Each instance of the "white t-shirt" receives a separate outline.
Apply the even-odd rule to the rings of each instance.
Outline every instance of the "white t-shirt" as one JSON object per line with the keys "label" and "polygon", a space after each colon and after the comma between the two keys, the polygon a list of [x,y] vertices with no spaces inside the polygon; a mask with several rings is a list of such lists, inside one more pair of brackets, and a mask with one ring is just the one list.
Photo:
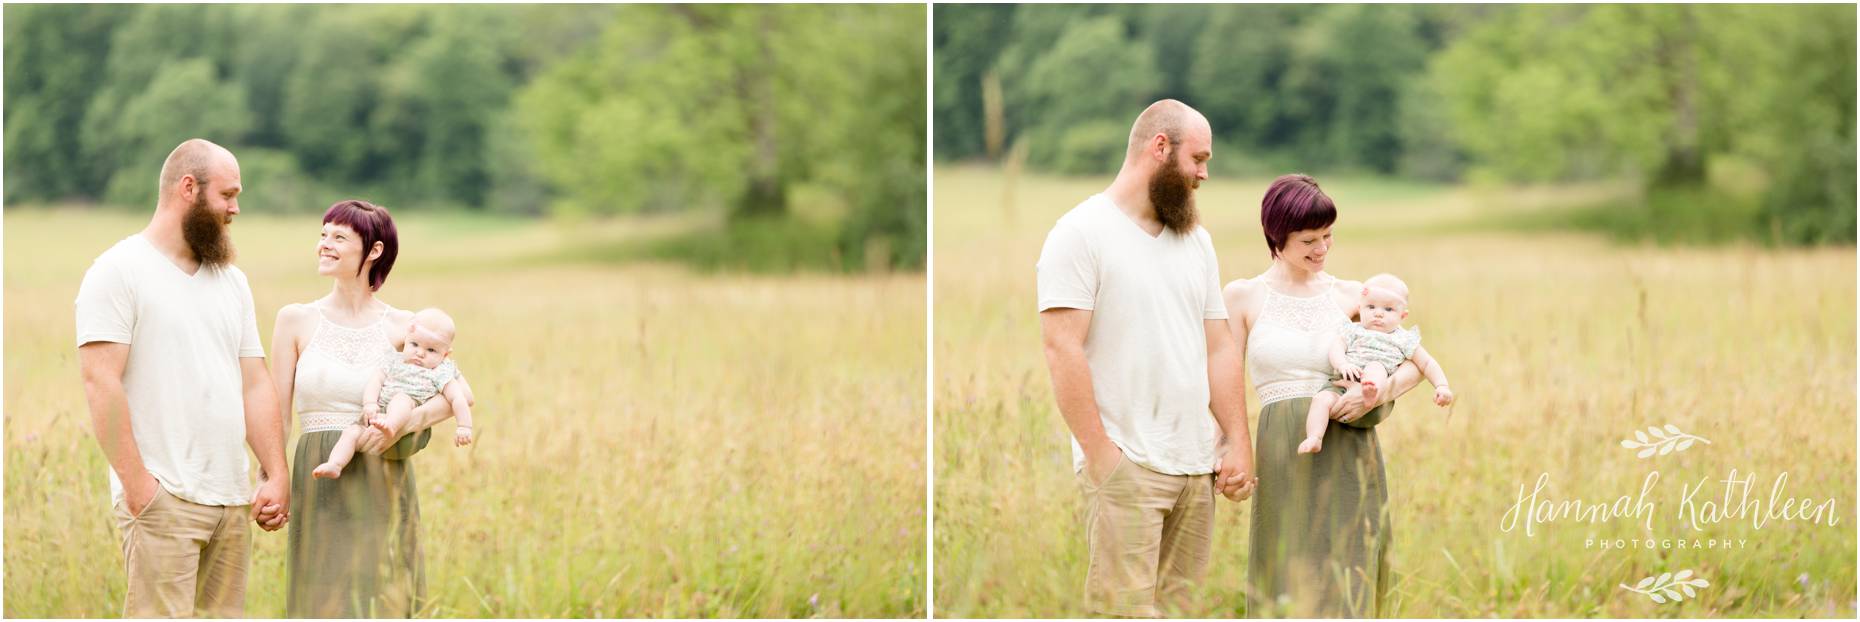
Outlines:
{"label": "white t-shirt", "polygon": [[[131,345],[123,379],[133,436],[146,468],[166,491],[181,499],[204,505],[235,506],[248,504],[252,493],[245,439],[242,357],[264,357],[247,279],[237,267],[200,267],[193,276],[186,274],[139,233],[122,240],[97,258],[83,279],[76,302],[76,344],[104,341]],[[122,484],[112,469],[109,473],[113,499],[122,500]]]}
{"label": "white t-shirt", "polygon": [[[1074,308],[1094,311],[1084,347],[1094,387],[1094,396],[1107,434],[1130,461],[1162,474],[1193,475],[1212,473],[1220,429],[1211,412],[1205,320],[1224,320],[1228,317],[1221,291],[1216,255],[1207,231],[1198,226],[1187,236],[1166,231],[1152,238],[1107,197],[1095,194],[1061,217],[1047,238],[1037,265],[1039,309]],[[1083,468],[1085,456],[1074,438],[1075,469]]]}

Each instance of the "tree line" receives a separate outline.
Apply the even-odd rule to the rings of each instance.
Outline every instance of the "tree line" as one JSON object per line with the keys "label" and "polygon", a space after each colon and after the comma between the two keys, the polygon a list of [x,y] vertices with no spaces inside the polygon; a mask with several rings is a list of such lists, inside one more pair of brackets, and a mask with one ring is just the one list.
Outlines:
{"label": "tree line", "polygon": [[6,204],[58,202],[151,205],[160,161],[182,139],[199,136],[232,147],[240,159],[249,202],[280,210],[317,210],[340,198],[364,197],[392,206],[544,214],[609,215],[648,211],[719,210],[736,221],[789,219],[794,201],[826,202],[839,217],[837,241],[851,258],[875,238],[886,240],[890,265],[921,266],[924,213],[924,10],[909,6],[291,5],[10,5],[5,8]]}
{"label": "tree line", "polygon": [[1229,173],[1262,175],[1291,170],[1364,173],[1438,180],[1486,180],[1533,183],[1625,178],[1637,180],[1650,192],[1703,187],[1718,167],[1752,168],[1763,183],[1758,215],[1784,242],[1853,242],[1855,223],[1855,8],[1829,5],[1627,5],[1549,6],[1418,5],[1086,6],[938,5],[934,24],[936,155],[946,160],[1023,158],[1029,168],[1069,174],[1096,174],[1116,169],[1133,112],[1157,98],[1184,99],[1207,115],[1222,148],[1214,164]]}

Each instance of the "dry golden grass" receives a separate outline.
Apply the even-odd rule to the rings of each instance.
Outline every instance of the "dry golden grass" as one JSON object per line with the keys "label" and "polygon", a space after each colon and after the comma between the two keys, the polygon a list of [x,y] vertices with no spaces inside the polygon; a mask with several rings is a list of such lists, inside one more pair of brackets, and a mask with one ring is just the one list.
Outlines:
{"label": "dry golden grass", "polygon": [[[479,398],[479,444],[462,450],[438,441],[417,457],[431,616],[543,617],[714,616],[921,616],[924,610],[924,283],[922,274],[852,277],[699,275],[674,267],[564,262],[558,245],[589,236],[536,223],[413,213],[400,215],[403,254],[381,296],[400,307],[441,306],[453,314],[461,328],[455,351]],[[116,616],[122,603],[122,564],[109,514],[107,467],[93,438],[74,362],[72,299],[91,258],[146,223],[146,214],[10,209],[5,216],[6,405],[5,614],[10,617]],[[233,225],[267,345],[276,308],[323,295],[330,285],[313,273],[316,216],[268,217],[250,211]],[[268,618],[283,615],[285,535],[256,531],[247,614]]]}
{"label": "dry golden grass", "polygon": [[[1855,250],[1850,248],[1775,251],[1738,247],[1705,249],[1622,246],[1584,235],[1480,229],[1497,214],[1591,200],[1609,189],[1514,193],[1334,179],[1321,181],[1340,205],[1330,269],[1352,279],[1387,270],[1402,276],[1413,288],[1411,324],[1425,325],[1428,349],[1443,363],[1461,400],[1450,414],[1432,405],[1426,389],[1403,398],[1393,419],[1379,427],[1390,481],[1397,584],[1388,615],[1409,617],[1698,616],[1852,617],[1855,611]],[[939,616],[1076,616],[1086,566],[1065,424],[1055,409],[1041,351],[1034,292],[1034,261],[1054,220],[1109,181],[1021,177],[1010,190],[997,172],[973,167],[940,167],[935,178],[935,267],[936,603]],[[1838,525],[1774,521],[1759,529],[1730,520],[1697,533],[1678,520],[1680,486],[1712,482],[1695,500],[1719,496],[1732,468],[1758,478],[1752,497],[1766,499],[1775,476],[1788,471],[1787,496],[1834,502]],[[1637,491],[1652,469],[1661,473],[1652,533],[1633,523],[1541,525],[1534,537],[1498,529],[1522,486],[1549,472],[1551,498],[1606,502]],[[1198,200],[1228,280],[1259,274],[1269,263],[1256,215],[1267,180],[1214,180],[1204,185]],[[1250,505],[1220,503],[1214,561],[1194,614],[1221,618],[1242,614]],[[1658,605],[1618,587],[1652,574],[1691,568],[1713,584],[1680,604]],[[1713,442],[1644,461],[1618,444],[1637,429],[1669,423]],[[1746,539],[1740,551],[1585,549],[1585,538]],[[1256,424],[1257,402],[1249,388],[1249,420]]]}

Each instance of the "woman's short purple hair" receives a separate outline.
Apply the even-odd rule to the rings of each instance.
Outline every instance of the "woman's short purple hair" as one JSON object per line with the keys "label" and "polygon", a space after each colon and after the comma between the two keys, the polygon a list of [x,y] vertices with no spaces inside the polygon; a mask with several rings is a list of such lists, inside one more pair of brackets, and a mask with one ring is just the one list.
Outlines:
{"label": "woman's short purple hair", "polygon": [[387,209],[361,200],[345,200],[333,204],[326,212],[321,221],[325,224],[336,224],[348,227],[360,237],[364,254],[363,265],[367,265],[366,254],[377,242],[381,242],[383,247],[381,255],[373,262],[368,274],[368,281],[371,291],[378,291],[392,269],[398,250],[397,230]]}
{"label": "woman's short purple hair", "polygon": [[1332,199],[1322,192],[1318,184],[1312,177],[1302,174],[1288,174],[1275,179],[1266,192],[1261,205],[1261,224],[1268,248],[1275,259],[1286,246],[1290,236],[1293,232],[1326,228],[1336,221],[1336,210]]}

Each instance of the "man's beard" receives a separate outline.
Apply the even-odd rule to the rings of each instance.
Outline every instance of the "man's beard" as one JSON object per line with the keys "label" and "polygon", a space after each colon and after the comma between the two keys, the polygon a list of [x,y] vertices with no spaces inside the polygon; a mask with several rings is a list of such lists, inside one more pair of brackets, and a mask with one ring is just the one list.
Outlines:
{"label": "man's beard", "polygon": [[235,250],[228,234],[225,220],[207,208],[207,195],[203,186],[202,191],[183,219],[182,230],[185,241],[198,260],[205,266],[216,267],[230,264],[235,257]]}
{"label": "man's beard", "polygon": [[1194,182],[1171,158],[1169,167],[1153,173],[1148,185],[1148,194],[1157,218],[1166,229],[1179,235],[1188,233],[1197,224],[1198,215],[1194,201]]}

